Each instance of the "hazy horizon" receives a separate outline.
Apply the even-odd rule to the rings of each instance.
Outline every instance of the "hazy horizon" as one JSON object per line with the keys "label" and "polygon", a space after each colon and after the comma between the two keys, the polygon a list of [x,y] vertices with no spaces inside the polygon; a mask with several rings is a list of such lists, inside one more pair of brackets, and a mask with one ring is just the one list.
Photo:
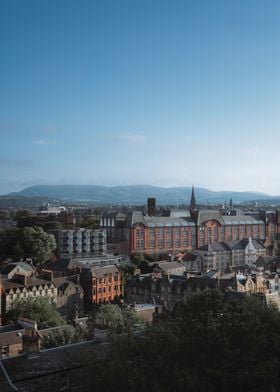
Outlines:
{"label": "hazy horizon", "polygon": [[[45,184],[41,183],[43,184],[36,184],[28,186],[27,186],[16,191],[12,191],[5,194],[0,194],[0,195],[4,195],[12,193],[16,193],[30,187],[44,186],[49,187],[60,187],[66,186],[73,187],[82,186],[80,187],[86,186],[87,187],[93,186],[97,186],[109,188],[120,187],[157,187],[165,189],[180,188],[191,188],[192,186],[193,185],[173,186],[163,186],[151,184],[125,184],[127,185],[119,184],[112,185],[92,184],[73,184],[75,183],[69,184],[53,184],[49,183],[49,184],[45,183]],[[208,188],[201,186],[195,186],[195,189],[206,189],[210,191],[217,192],[231,192],[258,193],[269,196],[273,197],[275,196],[276,197],[280,195],[272,195],[268,193],[262,192],[257,191],[259,190],[249,190],[247,189],[239,191],[232,189],[223,189],[225,188],[218,189]]]}

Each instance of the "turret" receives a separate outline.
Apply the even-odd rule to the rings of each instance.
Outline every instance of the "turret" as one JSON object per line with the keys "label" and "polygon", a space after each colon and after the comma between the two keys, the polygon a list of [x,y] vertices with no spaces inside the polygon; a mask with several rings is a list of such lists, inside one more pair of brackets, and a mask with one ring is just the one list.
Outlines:
{"label": "turret", "polygon": [[194,189],[194,185],[193,184],[192,189],[190,204],[190,208],[191,210],[195,210],[196,208],[196,201]]}

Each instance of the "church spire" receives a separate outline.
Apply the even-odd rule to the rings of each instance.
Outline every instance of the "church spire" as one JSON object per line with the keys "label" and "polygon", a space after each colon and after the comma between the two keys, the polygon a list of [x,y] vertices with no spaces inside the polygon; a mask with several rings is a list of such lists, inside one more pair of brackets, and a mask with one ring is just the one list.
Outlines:
{"label": "church spire", "polygon": [[192,185],[192,191],[191,195],[190,208],[193,210],[197,209],[196,208],[196,201],[194,189],[194,185]]}

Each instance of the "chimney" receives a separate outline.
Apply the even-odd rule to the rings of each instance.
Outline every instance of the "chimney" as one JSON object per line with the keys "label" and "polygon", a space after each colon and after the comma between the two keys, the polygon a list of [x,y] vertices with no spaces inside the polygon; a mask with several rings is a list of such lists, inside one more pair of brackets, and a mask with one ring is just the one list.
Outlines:
{"label": "chimney", "polygon": [[155,216],[156,214],[156,198],[148,198],[147,200],[147,204],[148,216]]}
{"label": "chimney", "polygon": [[37,322],[22,318],[19,320],[19,324],[25,327],[25,332],[23,336],[22,337],[23,348],[22,350],[24,355],[28,357],[33,357],[37,355],[40,351],[42,336],[39,332],[37,328]]}

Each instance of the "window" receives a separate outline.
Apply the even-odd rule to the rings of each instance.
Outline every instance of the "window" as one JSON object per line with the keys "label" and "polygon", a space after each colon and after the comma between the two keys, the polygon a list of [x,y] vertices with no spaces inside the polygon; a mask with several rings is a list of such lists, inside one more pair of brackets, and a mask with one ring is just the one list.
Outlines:
{"label": "window", "polygon": [[0,346],[0,357],[3,358],[7,357],[9,353],[9,346],[7,345],[2,345],[4,346]]}

